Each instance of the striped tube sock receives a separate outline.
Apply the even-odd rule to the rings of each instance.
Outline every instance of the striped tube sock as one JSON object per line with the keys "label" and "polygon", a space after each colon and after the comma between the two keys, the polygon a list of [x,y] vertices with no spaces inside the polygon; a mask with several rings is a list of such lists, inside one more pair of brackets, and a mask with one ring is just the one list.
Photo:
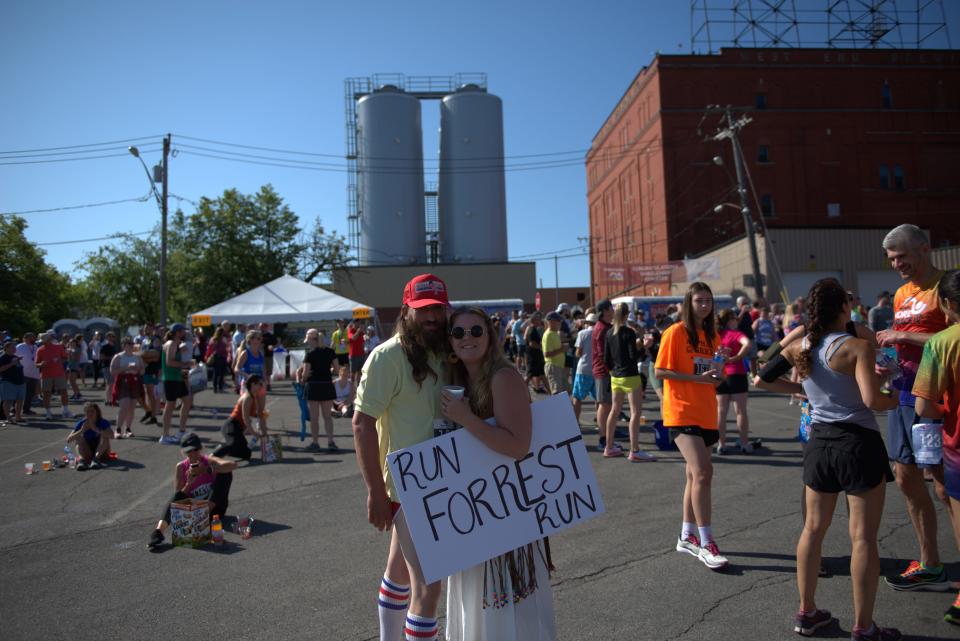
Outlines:
{"label": "striped tube sock", "polygon": [[420,616],[413,614],[408,614],[406,618],[405,637],[406,641],[436,641],[438,629],[436,618]]}
{"label": "striped tube sock", "polygon": [[396,641],[402,638],[407,609],[409,601],[410,585],[405,586],[390,580],[385,575],[381,582],[378,597],[378,611],[380,627],[380,641]]}

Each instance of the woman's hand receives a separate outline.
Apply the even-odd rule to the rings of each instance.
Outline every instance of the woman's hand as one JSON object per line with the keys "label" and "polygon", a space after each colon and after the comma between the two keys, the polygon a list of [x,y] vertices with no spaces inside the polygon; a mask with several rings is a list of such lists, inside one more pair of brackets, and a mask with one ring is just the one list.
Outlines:
{"label": "woman's hand", "polygon": [[701,383],[710,384],[716,387],[722,382],[722,378],[720,370],[716,369],[710,369],[697,376],[697,382]]}
{"label": "woman's hand", "polygon": [[453,421],[458,424],[463,425],[473,414],[466,399],[455,399],[445,391],[441,393],[441,409],[444,417]]}

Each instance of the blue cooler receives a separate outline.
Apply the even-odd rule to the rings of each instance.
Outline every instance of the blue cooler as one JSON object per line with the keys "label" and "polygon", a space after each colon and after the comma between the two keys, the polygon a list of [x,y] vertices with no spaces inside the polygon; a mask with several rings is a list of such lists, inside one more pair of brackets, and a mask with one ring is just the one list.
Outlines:
{"label": "blue cooler", "polygon": [[658,449],[662,451],[677,451],[678,449],[675,443],[671,441],[668,427],[664,427],[663,422],[658,420],[654,423],[655,439],[655,443]]}

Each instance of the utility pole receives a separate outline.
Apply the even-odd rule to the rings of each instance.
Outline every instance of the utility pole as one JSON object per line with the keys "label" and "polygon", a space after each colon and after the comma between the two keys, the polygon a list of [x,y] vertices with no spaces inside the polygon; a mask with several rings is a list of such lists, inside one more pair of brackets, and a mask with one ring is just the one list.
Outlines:
{"label": "utility pole", "polygon": [[162,166],[161,229],[160,281],[160,323],[165,326],[168,319],[167,314],[167,251],[168,207],[168,170],[171,141],[171,134],[168,133],[163,140]]}
{"label": "utility pole", "polygon": [[742,152],[737,135],[739,130],[753,120],[745,115],[736,121],[733,120],[730,106],[728,105],[725,112],[727,127],[719,131],[712,139],[717,140],[730,139],[734,157],[737,180],[737,187],[740,204],[740,210],[743,217],[746,235],[750,253],[754,283],[755,295],[757,299],[764,299],[763,286],[762,282],[752,214],[747,201],[747,193],[744,176]]}

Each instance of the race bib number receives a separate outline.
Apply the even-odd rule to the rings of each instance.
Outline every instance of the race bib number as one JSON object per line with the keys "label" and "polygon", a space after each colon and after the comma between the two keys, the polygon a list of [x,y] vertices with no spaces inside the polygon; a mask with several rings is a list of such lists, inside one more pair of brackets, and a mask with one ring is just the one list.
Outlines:
{"label": "race bib number", "polygon": [[440,436],[459,429],[459,426],[454,422],[444,418],[436,418],[433,423],[434,437]]}
{"label": "race bib number", "polygon": [[694,357],[694,375],[700,375],[714,368],[714,364],[712,359],[701,357]]}

